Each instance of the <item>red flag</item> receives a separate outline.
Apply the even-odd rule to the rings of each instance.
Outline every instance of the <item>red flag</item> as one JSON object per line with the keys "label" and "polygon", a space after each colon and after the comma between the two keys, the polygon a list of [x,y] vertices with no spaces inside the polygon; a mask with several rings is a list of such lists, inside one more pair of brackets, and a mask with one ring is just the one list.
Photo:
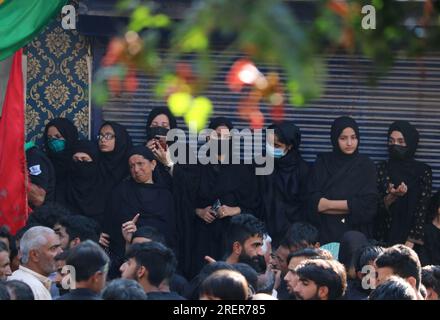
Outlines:
{"label": "red flag", "polygon": [[24,146],[25,138],[24,92],[22,68],[22,51],[21,49],[15,53],[11,66],[0,119],[0,225],[8,225],[13,235],[19,229],[24,226],[28,215],[26,192],[26,171]]}

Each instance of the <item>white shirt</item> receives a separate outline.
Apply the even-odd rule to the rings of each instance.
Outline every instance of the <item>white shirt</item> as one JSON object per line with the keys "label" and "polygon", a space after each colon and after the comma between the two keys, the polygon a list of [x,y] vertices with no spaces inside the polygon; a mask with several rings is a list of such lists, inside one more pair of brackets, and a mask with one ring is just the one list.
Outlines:
{"label": "white shirt", "polygon": [[35,300],[52,300],[52,298],[49,290],[51,285],[51,281],[50,279],[27,268],[20,265],[18,270],[15,271],[7,280],[18,280],[23,282],[29,285],[34,295]]}

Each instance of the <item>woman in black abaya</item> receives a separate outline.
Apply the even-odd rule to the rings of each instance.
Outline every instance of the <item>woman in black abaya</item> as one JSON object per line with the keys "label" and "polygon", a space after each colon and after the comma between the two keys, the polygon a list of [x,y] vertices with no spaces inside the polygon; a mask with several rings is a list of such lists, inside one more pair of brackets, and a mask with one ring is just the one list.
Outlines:
{"label": "woman in black abaya", "polygon": [[358,124],[351,117],[340,117],[335,120],[331,128],[331,139],[333,147],[333,152],[319,154],[312,171],[309,188],[309,219],[319,228],[321,244],[340,241],[343,234],[350,230],[358,230],[370,238],[372,234],[373,220],[376,214],[377,204],[376,174],[374,164],[367,156],[359,154],[358,150],[360,139]]}
{"label": "woman in black abaya", "polygon": [[[224,164],[226,155],[221,150],[220,145],[232,149],[230,131],[233,127],[232,123],[227,118],[219,117],[211,120],[209,127],[218,137],[211,136],[212,142],[217,142],[219,147],[217,158],[220,163],[214,164],[198,165],[198,190],[196,194],[193,214],[192,218],[194,222],[194,232],[192,262],[192,274],[197,274],[205,263],[204,256],[210,256],[217,260],[222,259],[224,254],[223,235],[229,223],[230,217],[243,213],[250,213],[255,215],[259,207],[257,183],[253,166],[238,164]],[[216,211],[214,206],[217,201],[219,207]]]}
{"label": "woman in black abaya", "polygon": [[78,139],[78,133],[77,129],[71,121],[65,118],[55,118],[48,123],[45,128],[44,135],[45,151],[52,163],[55,170],[55,202],[66,205],[67,183],[72,157],[72,149]]}
{"label": "woman in black abaya", "polygon": [[394,121],[388,131],[389,160],[381,162],[377,165],[378,185],[380,197],[378,212],[378,238],[390,246],[399,243],[412,247],[416,244],[423,244],[423,230],[430,199],[432,187],[432,169],[426,164],[413,159],[419,142],[419,134],[415,127],[406,121]]}
{"label": "woman in black abaya", "polygon": [[304,210],[306,209],[305,202],[307,191],[307,180],[309,172],[309,165],[302,158],[299,152],[301,137],[300,129],[290,121],[287,121],[268,127],[274,130],[274,135],[270,136],[271,142],[267,147],[267,156],[274,156],[274,170],[272,174],[268,175],[262,175],[260,179],[260,194],[263,203],[262,210],[262,218],[272,239],[273,246],[277,247],[291,224],[305,220]]}
{"label": "woman in black abaya", "polygon": [[102,213],[105,202],[101,188],[99,186],[101,185],[98,173],[98,165],[99,161],[98,148],[92,141],[82,140],[77,142],[73,149],[73,161],[71,165],[71,173],[68,182],[67,204],[75,213],[90,217],[99,223],[99,213]]}
{"label": "woman in black abaya", "polygon": [[175,228],[173,198],[171,193],[167,186],[162,183],[160,176],[155,174],[157,163],[153,154],[146,146],[139,146],[131,149],[128,155],[128,164],[131,175],[130,179],[122,181],[114,190],[105,216],[104,229],[106,233],[110,236],[110,251],[116,265],[121,263],[125,253],[125,240],[122,233],[122,224],[132,220],[139,213],[136,224],[137,229],[144,226],[149,226],[153,227],[163,234],[166,239],[168,247],[175,247]]}

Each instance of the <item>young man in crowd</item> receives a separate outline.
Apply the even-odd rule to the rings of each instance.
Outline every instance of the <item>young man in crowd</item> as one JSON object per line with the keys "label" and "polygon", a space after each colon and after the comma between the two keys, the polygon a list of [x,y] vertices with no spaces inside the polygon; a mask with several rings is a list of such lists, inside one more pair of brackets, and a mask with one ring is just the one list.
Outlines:
{"label": "young man in crowd", "polygon": [[343,298],[346,288],[346,272],[344,266],[340,263],[334,260],[310,259],[303,262],[295,268],[295,272],[298,276],[298,281],[294,289],[294,293],[298,300],[335,300]]}
{"label": "young man in crowd", "polygon": [[404,245],[398,244],[386,249],[383,253],[379,255],[375,262],[377,273],[377,285],[384,283],[390,276],[395,275],[404,279],[414,288],[419,300],[423,300],[419,290],[421,282],[421,265],[418,256],[414,250]]}
{"label": "young man in crowd", "polygon": [[172,250],[157,242],[145,242],[147,243],[134,244],[130,247],[126,255],[128,260],[122,265],[120,269],[122,278],[135,280],[141,284],[149,300],[183,300],[184,298],[174,292],[169,291],[169,287],[162,284],[168,284],[171,278],[176,271],[177,261]]}
{"label": "young man in crowd", "polygon": [[71,249],[66,260],[66,265],[73,267],[70,274],[70,286],[74,285],[70,292],[61,296],[58,300],[101,300],[100,293],[105,286],[109,265],[109,258],[102,248],[97,244],[89,239]]}
{"label": "young man in crowd", "polygon": [[427,300],[440,300],[440,266],[434,265],[430,265],[422,268],[422,283],[425,287],[427,291],[426,301]]}

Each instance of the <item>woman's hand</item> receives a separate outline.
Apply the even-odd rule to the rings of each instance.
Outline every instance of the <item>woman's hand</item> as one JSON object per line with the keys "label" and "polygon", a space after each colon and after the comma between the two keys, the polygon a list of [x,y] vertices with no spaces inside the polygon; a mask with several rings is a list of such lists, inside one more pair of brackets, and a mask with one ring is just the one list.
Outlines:
{"label": "woman's hand", "polygon": [[318,212],[324,212],[329,209],[329,200],[325,198],[321,198],[318,205]]}
{"label": "woman's hand", "polygon": [[212,223],[215,219],[214,213],[211,206],[208,206],[208,207],[201,209],[202,208],[197,208],[196,211],[197,216],[203,220],[207,223]]}
{"label": "woman's hand", "polygon": [[100,235],[99,244],[104,247],[107,248],[109,247],[110,243],[110,237],[109,235],[105,233],[101,233]]}
{"label": "woman's hand", "polygon": [[217,211],[218,216],[219,218],[223,218],[229,216],[233,216],[237,215],[241,213],[241,211],[240,207],[230,207],[226,205],[222,205]]}
{"label": "woman's hand", "polygon": [[404,196],[407,193],[408,189],[408,188],[406,184],[402,182],[396,189],[394,186],[394,184],[390,183],[388,189],[389,194],[400,197]]}
{"label": "woman's hand", "polygon": [[172,163],[170,153],[168,149],[166,151],[159,142],[160,141],[156,140],[156,143],[150,148],[153,153],[158,161],[162,163],[163,165],[168,166]]}
{"label": "woman's hand", "polygon": [[140,215],[138,212],[133,219],[122,224],[122,234],[126,242],[129,243],[131,242],[133,235],[137,230],[136,224]]}

